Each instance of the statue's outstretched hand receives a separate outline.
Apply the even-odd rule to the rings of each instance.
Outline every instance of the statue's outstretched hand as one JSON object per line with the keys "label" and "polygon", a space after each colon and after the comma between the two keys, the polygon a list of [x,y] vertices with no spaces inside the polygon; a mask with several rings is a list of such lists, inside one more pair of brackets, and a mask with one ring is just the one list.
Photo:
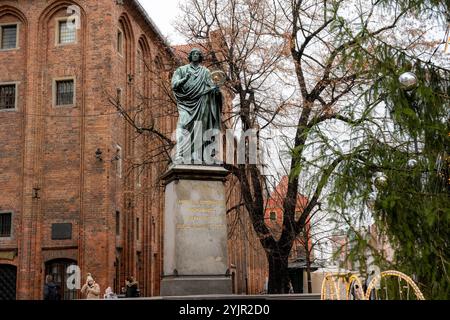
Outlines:
{"label": "statue's outstretched hand", "polygon": [[186,77],[185,75],[184,81],[186,82],[191,78],[192,74],[193,73],[187,72]]}

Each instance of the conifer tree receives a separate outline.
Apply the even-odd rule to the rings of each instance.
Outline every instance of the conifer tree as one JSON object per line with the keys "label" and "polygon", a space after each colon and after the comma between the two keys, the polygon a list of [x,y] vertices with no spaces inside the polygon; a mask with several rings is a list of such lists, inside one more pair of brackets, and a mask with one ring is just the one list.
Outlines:
{"label": "conifer tree", "polygon": [[[408,51],[380,42],[375,48],[358,50],[358,59],[370,61],[370,72],[375,80],[364,95],[366,105],[374,104],[372,111],[378,107],[388,112],[382,122],[377,122],[378,128],[363,128],[363,135],[368,147],[358,150],[348,161],[344,161],[338,170],[339,174],[334,181],[334,191],[331,200],[351,224],[350,211],[358,207],[361,213],[365,211],[361,204],[367,205],[378,229],[387,235],[395,253],[394,260],[390,264],[377,254],[376,263],[381,266],[394,268],[413,276],[428,299],[450,299],[450,95],[450,83],[449,56],[443,55],[443,42],[425,61],[414,54],[414,50]],[[417,1],[417,10],[428,10],[444,23],[448,23],[448,3],[436,1]],[[367,238],[355,236],[355,228],[350,228],[349,234],[353,234],[353,252],[349,257],[355,260],[361,257],[368,248]]]}

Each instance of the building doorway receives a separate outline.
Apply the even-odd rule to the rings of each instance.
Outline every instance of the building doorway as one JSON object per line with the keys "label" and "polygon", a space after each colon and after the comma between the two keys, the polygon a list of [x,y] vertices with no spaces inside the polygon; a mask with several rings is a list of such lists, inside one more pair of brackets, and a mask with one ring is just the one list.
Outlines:
{"label": "building doorway", "polygon": [[55,284],[60,287],[61,300],[73,300],[77,299],[77,290],[70,290],[67,286],[67,279],[69,275],[67,273],[67,268],[72,265],[77,265],[76,261],[68,259],[59,259],[50,261],[45,264],[45,271],[46,269],[45,275],[51,275]]}
{"label": "building doorway", "polygon": [[0,300],[16,300],[16,291],[17,271],[17,267],[10,265],[0,265]]}

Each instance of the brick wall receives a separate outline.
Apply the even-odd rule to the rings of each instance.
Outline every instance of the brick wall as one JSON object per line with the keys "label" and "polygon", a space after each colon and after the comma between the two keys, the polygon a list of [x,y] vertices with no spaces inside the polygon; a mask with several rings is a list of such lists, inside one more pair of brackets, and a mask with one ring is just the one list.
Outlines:
{"label": "brick wall", "polygon": [[[118,88],[122,88],[124,108],[131,109],[137,104],[135,83],[130,83],[130,74],[139,82],[140,89],[148,93],[152,90],[151,82],[136,78],[137,50],[145,47],[146,59],[151,65],[158,54],[164,59],[169,58],[156,34],[129,0],[120,6],[113,1],[79,1],[81,20],[75,44],[56,45],[56,31],[58,18],[67,17],[67,6],[76,4],[70,1],[6,1],[0,2],[0,24],[19,22],[19,44],[16,50],[0,51],[0,82],[18,82],[18,109],[13,111],[0,111],[0,169],[0,211],[13,211],[13,237],[0,240],[0,251],[18,251],[13,261],[0,260],[0,264],[13,264],[18,266],[17,299],[41,299],[46,263],[56,259],[74,259],[81,268],[84,283],[86,273],[92,273],[103,290],[108,286],[123,287],[126,275],[134,275],[141,281],[144,295],[159,295],[159,285],[161,260],[160,239],[162,203],[154,199],[161,199],[161,189],[156,187],[156,192],[145,192],[158,186],[156,178],[163,165],[147,168],[139,187],[136,182],[138,176],[126,174],[131,165],[153,141],[148,139],[141,143],[135,143],[136,134],[115,111],[108,98],[116,93]],[[55,107],[53,101],[53,80],[68,77],[75,79],[76,99],[73,106]],[[52,240],[51,229],[54,223],[72,223],[72,238],[68,240]],[[116,42],[118,27],[125,32],[123,56],[118,55]],[[122,149],[122,177],[117,171],[116,151],[118,144]],[[160,125],[171,131],[174,121],[166,117],[160,117]],[[120,235],[116,237],[116,211],[120,212],[121,222]],[[95,151],[101,149],[103,161],[96,159]],[[137,238],[137,218],[141,227]]]}
{"label": "brick wall", "polygon": [[[13,230],[11,238],[0,238],[1,257],[14,255],[13,261],[0,259],[0,263],[18,266],[17,299],[40,299],[47,266],[54,261],[76,262],[81,268],[83,284],[87,273],[91,273],[104,291],[109,285],[118,292],[130,274],[139,280],[142,293],[146,296],[159,295],[162,263],[163,188],[159,178],[166,168],[165,156],[158,151],[162,144],[159,140],[143,135],[138,137],[136,130],[127,125],[110,101],[121,89],[121,105],[133,116],[139,117],[145,126],[152,124],[169,137],[176,125],[177,115],[162,86],[161,77],[167,81],[175,65],[163,42],[130,0],[121,5],[112,0],[94,1],[57,1],[0,0],[0,24],[19,22],[19,44],[17,49],[0,52],[0,83],[16,82],[18,86],[18,109],[11,111],[0,111],[0,212],[13,212]],[[262,291],[267,272],[265,256],[245,214],[242,222],[230,237],[230,264],[234,265],[236,293],[258,293]],[[74,44],[57,45],[56,36],[57,20],[67,16],[68,5],[78,5],[81,13],[80,27]],[[54,80],[69,77],[75,80],[75,102],[73,106],[55,107],[53,99]],[[72,223],[72,238],[67,240],[53,240],[51,234],[52,224]],[[123,51],[120,55],[117,48],[117,31],[123,32]],[[150,163],[137,171],[131,170],[133,165],[144,161]],[[236,202],[240,199],[238,191],[228,187]],[[116,211],[120,217],[119,235],[116,235]],[[95,155],[98,149],[102,152],[100,161]],[[123,174],[118,174],[120,162]],[[118,160],[118,146],[121,156]],[[234,205],[231,199],[229,207]]]}

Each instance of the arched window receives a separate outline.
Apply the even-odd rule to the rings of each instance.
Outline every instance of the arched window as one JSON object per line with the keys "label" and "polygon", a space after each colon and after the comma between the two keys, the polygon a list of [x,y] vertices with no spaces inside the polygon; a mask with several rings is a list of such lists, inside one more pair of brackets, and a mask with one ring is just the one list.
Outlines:
{"label": "arched window", "polygon": [[76,261],[68,259],[56,259],[58,260],[53,260],[46,263],[45,268],[45,275],[51,275],[55,284],[59,287],[59,291],[61,295],[61,300],[72,300],[77,299],[77,290],[69,290],[67,283],[67,279],[70,275],[67,272],[67,268],[72,265],[77,265]]}

